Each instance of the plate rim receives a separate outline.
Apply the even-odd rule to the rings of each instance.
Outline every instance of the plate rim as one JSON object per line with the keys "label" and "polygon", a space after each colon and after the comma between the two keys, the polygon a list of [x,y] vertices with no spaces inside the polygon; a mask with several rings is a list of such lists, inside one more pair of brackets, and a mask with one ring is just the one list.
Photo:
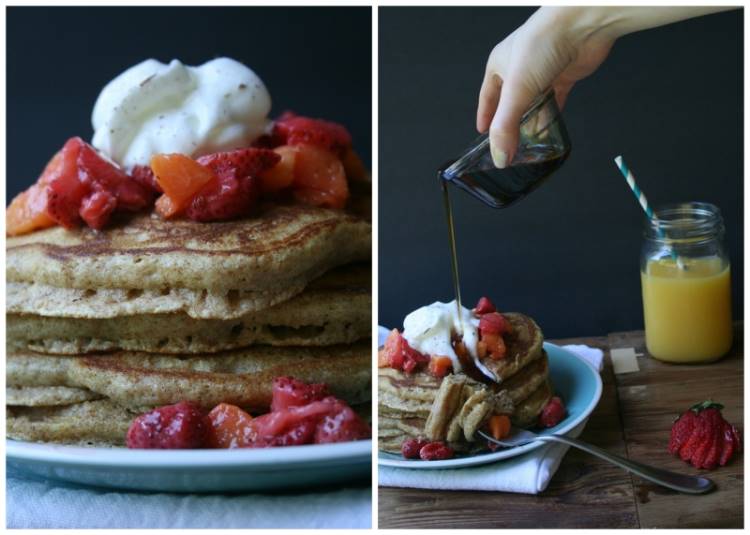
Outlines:
{"label": "plate rim", "polygon": [[[519,447],[506,449],[500,452],[438,461],[425,462],[402,459],[381,458],[381,454],[396,456],[378,449],[378,466],[382,466],[394,468],[418,469],[446,469],[467,467],[493,463],[519,456],[534,450],[544,445],[543,441],[537,441]],[[575,418],[565,425],[563,429],[555,434],[567,435],[572,431],[594,411],[600,400],[603,390],[603,383],[600,372],[587,360],[562,346],[545,341],[543,344],[545,349],[552,347],[574,357],[585,365],[589,372],[595,377],[595,392],[586,408]]]}
{"label": "plate rim", "polygon": [[215,469],[240,467],[245,468],[267,466],[338,463],[372,461],[372,439],[329,444],[319,444],[259,449],[241,448],[229,450],[205,449],[177,450],[130,450],[126,448],[107,448],[37,443],[6,439],[6,461],[29,463],[42,463],[58,465],[62,467],[94,467],[118,469]]}

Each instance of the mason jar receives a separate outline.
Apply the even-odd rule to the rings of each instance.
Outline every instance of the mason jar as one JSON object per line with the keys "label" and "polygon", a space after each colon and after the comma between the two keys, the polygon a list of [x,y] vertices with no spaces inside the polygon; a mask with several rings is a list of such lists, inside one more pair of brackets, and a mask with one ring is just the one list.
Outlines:
{"label": "mason jar", "polygon": [[659,220],[646,220],[641,260],[641,276],[645,331],[648,352],[659,360],[676,363],[690,363],[711,362],[724,356],[731,349],[733,333],[731,310],[730,261],[724,243],[724,223],[719,208],[712,204],[697,202],[664,205],[656,211]]}

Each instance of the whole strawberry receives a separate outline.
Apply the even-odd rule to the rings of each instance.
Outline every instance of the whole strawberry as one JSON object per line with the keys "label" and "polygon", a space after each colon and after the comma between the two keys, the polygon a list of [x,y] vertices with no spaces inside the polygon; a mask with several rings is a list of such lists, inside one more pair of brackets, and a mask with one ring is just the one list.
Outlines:
{"label": "whole strawberry", "polygon": [[712,469],[718,466],[724,466],[731,458],[734,452],[740,449],[740,438],[738,430],[726,421],[721,414],[722,405],[709,400],[693,406],[678,418],[673,425],[668,448],[671,453],[690,463],[697,468]]}

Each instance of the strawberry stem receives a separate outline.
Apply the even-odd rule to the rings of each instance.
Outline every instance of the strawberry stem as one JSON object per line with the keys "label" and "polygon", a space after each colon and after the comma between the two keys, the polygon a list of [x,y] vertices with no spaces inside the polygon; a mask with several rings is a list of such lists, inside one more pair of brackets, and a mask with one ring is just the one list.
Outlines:
{"label": "strawberry stem", "polygon": [[689,409],[697,413],[699,413],[704,410],[711,408],[715,408],[721,411],[724,407],[722,404],[714,402],[714,401],[710,399],[694,405]]}

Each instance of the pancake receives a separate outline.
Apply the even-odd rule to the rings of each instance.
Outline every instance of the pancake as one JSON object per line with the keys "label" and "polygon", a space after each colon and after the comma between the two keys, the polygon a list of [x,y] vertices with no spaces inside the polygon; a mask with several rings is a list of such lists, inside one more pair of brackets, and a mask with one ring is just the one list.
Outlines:
{"label": "pancake", "polygon": [[55,227],[6,240],[7,312],[60,317],[104,318],[135,314],[181,312],[197,318],[229,319],[272,306],[300,293],[309,282],[334,267],[369,258],[371,251],[371,224],[367,221],[348,212],[296,205],[265,206],[251,219],[224,222],[200,223],[187,220],[165,221],[154,215],[138,214],[103,231],[82,228],[71,231]]}
{"label": "pancake", "polygon": [[535,426],[539,416],[546,405],[554,394],[551,383],[548,378],[528,397],[517,404],[514,412],[511,418],[513,425],[523,428]]}
{"label": "pancake", "polygon": [[391,418],[379,416],[378,435],[386,437],[406,433],[407,435],[415,437],[423,435],[426,421],[424,418]]}
{"label": "pancake", "polygon": [[545,381],[548,379],[549,371],[548,356],[544,351],[542,357],[533,361],[514,375],[509,379],[497,387],[507,392],[514,404],[517,404],[528,397],[533,392]]}
{"label": "pancake", "polygon": [[369,264],[352,264],[333,269],[311,283],[305,291],[292,299],[258,312],[252,312],[231,320],[198,320],[184,313],[156,314],[143,314],[112,318],[90,319],[42,316],[37,314],[8,314],[6,320],[7,341],[11,348],[55,354],[78,354],[117,350],[141,351],[172,354],[218,352],[257,344],[287,346],[322,346],[351,343],[369,337],[371,330],[371,272]]}
{"label": "pancake", "polygon": [[23,406],[28,407],[68,405],[102,398],[102,396],[83,388],[79,388],[60,386],[32,386],[28,387],[6,387],[6,404],[10,406]]}
{"label": "pancake", "polygon": [[530,363],[542,356],[543,348],[543,334],[540,328],[533,319],[523,314],[510,312],[502,314],[510,324],[512,328],[511,332],[505,335],[506,354],[504,358],[496,360],[488,358],[483,359],[482,363],[497,376],[498,382],[503,383]]}
{"label": "pancake", "polygon": [[485,358],[481,362],[498,377],[499,382],[490,382],[478,369],[465,367],[465,373],[451,374],[443,378],[436,378],[425,370],[410,375],[391,368],[378,368],[378,385],[379,449],[398,454],[403,441],[409,438],[422,438],[445,441],[458,452],[478,451],[485,448],[484,440],[476,440],[475,432],[484,425],[491,414],[511,414],[512,423],[519,427],[534,427],[539,414],[552,396],[552,388],[550,383],[548,358],[543,348],[543,332],[532,319],[520,313],[503,313],[513,329],[505,338],[507,351],[505,358],[497,360]]}
{"label": "pancake", "polygon": [[6,409],[6,433],[8,438],[37,442],[59,442],[71,444],[103,446],[124,446],[127,431],[132,421],[140,412],[127,410],[108,400],[97,400],[56,407],[10,407]]}
{"label": "pancake", "polygon": [[[378,390],[385,395],[385,400],[393,401],[394,397],[404,401],[413,401],[412,407],[424,407],[430,405],[434,399],[436,390],[440,387],[441,380],[426,372],[421,372],[410,375],[391,368],[378,368]],[[542,351],[540,357],[533,360],[505,382],[498,385],[491,385],[497,391],[506,390],[513,402],[520,401],[529,395],[549,376],[547,352]],[[420,405],[420,401],[425,403]]]}
{"label": "pancake", "polygon": [[[429,431],[426,427],[427,419],[410,415],[405,413],[385,415],[379,405],[378,423],[378,446],[381,450],[398,454],[404,440],[411,438],[432,438]],[[523,428],[534,427],[542,410],[553,395],[551,384],[547,378],[533,391],[531,395],[515,404],[511,418],[513,425]],[[447,434],[433,439],[446,440],[451,447],[462,452],[478,450],[484,447],[482,440],[467,442],[465,433],[463,437]],[[475,422],[468,424],[470,433],[480,427]],[[467,415],[471,413],[471,407],[467,407],[465,411]],[[461,431],[466,430],[461,426]]]}
{"label": "pancake", "polygon": [[156,406],[191,400],[209,409],[222,402],[238,405],[250,411],[265,412],[270,405],[272,382],[275,377],[290,375],[305,382],[326,383],[333,394],[353,404],[370,400],[370,372],[371,354],[369,342],[354,345],[313,348],[287,348],[260,346],[230,352],[184,356],[172,356],[133,352],[124,352],[87,356],[53,356],[28,352],[8,353],[6,369],[7,384],[13,386],[62,386],[86,388],[126,407]]}
{"label": "pancake", "polygon": [[422,371],[412,374],[407,374],[401,371],[388,367],[378,368],[378,390],[391,394],[403,400],[422,401],[427,402],[430,406],[435,398],[435,392],[439,389],[442,382],[442,378],[438,378],[427,372]]}

